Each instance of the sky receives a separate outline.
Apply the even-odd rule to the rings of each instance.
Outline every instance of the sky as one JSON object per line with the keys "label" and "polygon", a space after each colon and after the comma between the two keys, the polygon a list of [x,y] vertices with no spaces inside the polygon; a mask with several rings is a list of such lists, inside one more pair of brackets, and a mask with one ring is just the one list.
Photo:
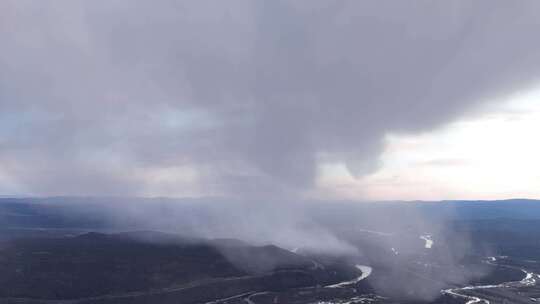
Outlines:
{"label": "sky", "polygon": [[66,1],[8,0],[0,3],[0,195],[212,196],[384,200],[494,199],[516,197],[538,198],[540,188],[537,131],[540,126],[540,42],[535,38],[540,29],[539,1],[451,1],[261,1]]}
{"label": "sky", "polygon": [[381,167],[375,172],[359,179],[351,176],[343,165],[339,163],[328,164],[322,167],[319,177],[317,196],[333,198],[380,200],[491,200],[514,198],[540,198],[540,141],[535,140],[540,129],[540,90],[531,90],[511,97],[498,105],[456,120],[435,129],[417,134],[387,134],[385,148],[381,158]]}

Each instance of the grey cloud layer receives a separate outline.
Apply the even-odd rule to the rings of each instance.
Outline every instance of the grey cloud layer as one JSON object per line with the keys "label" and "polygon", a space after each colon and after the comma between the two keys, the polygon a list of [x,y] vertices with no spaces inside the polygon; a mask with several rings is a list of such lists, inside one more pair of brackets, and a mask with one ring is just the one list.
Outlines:
{"label": "grey cloud layer", "polygon": [[28,192],[42,194],[138,194],[147,188],[146,180],[132,172],[186,165],[197,169],[209,192],[262,194],[274,192],[295,193],[313,186],[317,164],[324,161],[344,161],[352,174],[361,175],[375,170],[384,134],[388,132],[417,132],[440,125],[464,113],[469,108],[535,84],[540,73],[540,43],[536,37],[540,31],[540,3],[533,1],[456,1],[448,2],[414,1],[401,2],[389,1],[161,1],[2,1],[0,7],[0,171]]}

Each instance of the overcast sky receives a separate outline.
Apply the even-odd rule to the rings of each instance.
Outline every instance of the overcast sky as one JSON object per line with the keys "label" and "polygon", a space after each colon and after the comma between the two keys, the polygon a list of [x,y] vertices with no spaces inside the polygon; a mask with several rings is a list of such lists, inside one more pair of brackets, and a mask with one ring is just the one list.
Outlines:
{"label": "overcast sky", "polygon": [[540,197],[540,145],[536,135],[540,129],[540,2],[536,1],[217,1],[123,1],[48,1],[6,0],[0,2],[0,195],[76,195],[298,197],[370,199],[432,199]]}

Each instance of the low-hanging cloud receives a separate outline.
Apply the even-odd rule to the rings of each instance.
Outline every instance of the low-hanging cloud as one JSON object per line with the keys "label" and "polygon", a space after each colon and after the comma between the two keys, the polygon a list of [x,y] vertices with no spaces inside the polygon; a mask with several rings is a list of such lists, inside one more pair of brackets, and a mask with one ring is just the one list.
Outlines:
{"label": "low-hanging cloud", "polygon": [[[351,174],[359,176],[376,170],[383,137],[388,132],[418,132],[449,122],[472,107],[535,84],[540,73],[540,42],[535,38],[540,29],[540,3],[533,1],[455,1],[451,2],[333,1],[35,1],[18,0],[0,2],[0,175],[23,192],[41,194],[100,194],[137,195],[156,192],[154,178],[166,176],[162,169],[177,168],[176,172],[190,172],[187,176],[164,178],[174,188],[194,190],[176,180],[198,180],[200,193],[236,195],[296,194],[314,186],[318,164],[329,161],[344,162]],[[156,191],[167,195],[168,187]]]}

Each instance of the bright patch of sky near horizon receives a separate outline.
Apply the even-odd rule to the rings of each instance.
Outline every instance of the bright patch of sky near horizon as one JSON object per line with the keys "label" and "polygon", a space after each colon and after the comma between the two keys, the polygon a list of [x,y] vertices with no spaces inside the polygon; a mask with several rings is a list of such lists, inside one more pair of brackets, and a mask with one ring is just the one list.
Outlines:
{"label": "bright patch of sky near horizon", "polygon": [[540,129],[540,90],[513,95],[506,101],[481,110],[438,129],[420,134],[388,134],[386,138],[386,147],[381,159],[381,168],[373,174],[357,179],[351,176],[343,164],[328,164],[321,166],[318,181],[319,188],[313,195],[334,198],[381,200],[422,200],[540,198],[540,141],[538,137]]}

